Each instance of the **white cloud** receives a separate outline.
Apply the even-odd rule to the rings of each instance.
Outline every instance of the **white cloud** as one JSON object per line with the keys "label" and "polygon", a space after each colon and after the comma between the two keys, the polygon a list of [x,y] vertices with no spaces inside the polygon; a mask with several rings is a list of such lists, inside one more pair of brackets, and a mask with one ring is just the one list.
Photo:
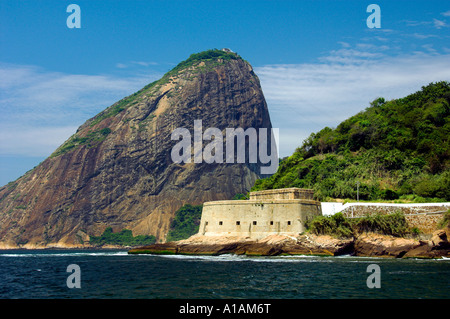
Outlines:
{"label": "white cloud", "polygon": [[433,48],[433,45],[431,44],[426,44],[422,45],[422,47],[423,48],[430,53],[437,53],[437,50]]}
{"label": "white cloud", "polygon": [[415,38],[423,40],[423,39],[436,38],[440,38],[436,35],[430,34],[422,34],[418,33],[414,33],[409,36],[411,36]]}
{"label": "white cloud", "polygon": [[142,66],[146,67],[151,66],[158,65],[158,63],[154,62],[137,61],[136,61],[131,61],[131,63]]}
{"label": "white cloud", "polygon": [[[439,55],[420,52],[413,55],[392,57],[385,56],[381,53],[374,56],[370,54],[353,50],[339,50],[313,64],[268,65],[254,68],[259,77],[267,101],[273,126],[280,128],[280,156],[290,155],[310,133],[318,131],[326,126],[334,127],[342,121],[368,107],[370,102],[379,97],[383,97],[388,100],[402,97],[415,92],[428,83],[445,80],[450,81],[450,55]],[[426,50],[431,51],[433,47],[427,46]]]}
{"label": "white cloud", "polygon": [[344,48],[349,48],[351,45],[350,44],[346,42],[341,41],[337,43],[339,44]]}
{"label": "white cloud", "polygon": [[[343,49],[335,50],[331,51],[330,55],[323,57],[319,58],[319,60],[324,62],[347,63],[354,63],[366,61],[368,59],[372,59],[377,58],[383,55],[379,52],[371,52],[358,49],[353,49],[345,48]],[[358,44],[363,47],[364,45],[365,49],[376,46],[370,44]]]}
{"label": "white cloud", "polygon": [[135,66],[144,67],[155,66],[160,64],[156,62],[138,61],[131,61],[127,63],[117,63],[115,68],[124,69],[134,65]]}
{"label": "white cloud", "polygon": [[407,26],[419,26],[428,25],[432,23],[429,21],[423,21],[407,20],[403,20],[403,22],[405,22]]}
{"label": "white cloud", "polygon": [[[443,27],[448,27],[448,26],[445,21],[434,18],[433,19],[432,21],[419,21],[403,20],[403,22],[405,22],[407,26],[411,27],[426,26],[431,26],[437,29],[441,29]],[[448,12],[441,13],[441,15],[446,16],[450,16],[450,11],[446,11]]]}
{"label": "white cloud", "polygon": [[122,63],[117,63],[116,66],[117,68],[122,69],[128,68],[127,67],[127,65]]}
{"label": "white cloud", "polygon": [[435,19],[434,17],[433,21],[434,27],[438,29],[442,29],[440,28],[445,27],[447,26],[445,22],[441,20]]}

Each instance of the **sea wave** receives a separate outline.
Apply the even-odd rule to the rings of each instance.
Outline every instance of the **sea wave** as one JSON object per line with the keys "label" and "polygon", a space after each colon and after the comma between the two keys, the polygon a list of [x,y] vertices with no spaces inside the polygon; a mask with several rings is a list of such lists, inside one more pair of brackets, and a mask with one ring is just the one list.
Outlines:
{"label": "sea wave", "polygon": [[15,253],[0,253],[0,257],[11,257],[20,258],[41,257],[59,257],[82,256],[128,256],[128,253],[126,251],[102,252],[54,252],[42,251],[44,252],[29,253],[31,252]]}
{"label": "sea wave", "polygon": [[283,256],[252,256],[229,254],[225,254],[216,256],[206,255],[208,256],[200,255],[164,255],[150,254],[150,256],[172,259],[175,259],[189,261],[200,261],[223,262],[245,262],[284,263],[314,262],[331,262],[331,259],[326,257],[322,257],[307,255]]}

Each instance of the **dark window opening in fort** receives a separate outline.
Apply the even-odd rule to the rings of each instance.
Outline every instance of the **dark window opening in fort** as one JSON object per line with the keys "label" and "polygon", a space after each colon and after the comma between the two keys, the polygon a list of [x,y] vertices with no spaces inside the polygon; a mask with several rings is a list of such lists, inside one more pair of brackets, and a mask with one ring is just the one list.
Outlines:
{"label": "dark window opening in fort", "polygon": [[223,222],[221,221],[219,221],[219,225],[223,225]]}
{"label": "dark window opening in fort", "polygon": [[253,225],[257,225],[257,222],[255,221],[253,221]]}
{"label": "dark window opening in fort", "polygon": [[236,221],[236,225],[240,225],[240,221]]}
{"label": "dark window opening in fort", "polygon": [[273,221],[270,221],[270,225],[273,225]]}
{"label": "dark window opening in fort", "polygon": [[287,225],[291,225],[291,221],[287,221]]}
{"label": "dark window opening in fort", "polygon": [[208,225],[208,221],[205,221],[205,226]]}

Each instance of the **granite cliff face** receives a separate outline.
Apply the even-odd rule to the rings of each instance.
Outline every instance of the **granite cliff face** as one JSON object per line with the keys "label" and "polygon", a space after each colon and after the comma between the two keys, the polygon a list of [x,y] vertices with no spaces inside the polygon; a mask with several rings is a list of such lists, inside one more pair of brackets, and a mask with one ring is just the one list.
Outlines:
{"label": "granite cliff face", "polygon": [[126,228],[132,230],[134,235],[147,234],[156,236],[158,241],[164,241],[175,211],[186,203],[201,204],[205,201],[229,199],[236,194],[249,191],[258,177],[260,164],[174,163],[171,157],[171,150],[177,142],[171,139],[171,133],[176,128],[187,128],[192,135],[194,120],[202,120],[203,131],[209,127],[218,128],[224,132],[226,128],[272,128],[266,103],[257,77],[248,63],[233,53],[214,50],[195,55],[180,64],[158,81],[151,83],[138,92],[123,99],[87,121],[62,145],[47,159],[20,178],[0,189],[0,244],[4,247],[19,247],[77,246],[87,242],[90,236],[98,236],[109,226],[116,232]]}

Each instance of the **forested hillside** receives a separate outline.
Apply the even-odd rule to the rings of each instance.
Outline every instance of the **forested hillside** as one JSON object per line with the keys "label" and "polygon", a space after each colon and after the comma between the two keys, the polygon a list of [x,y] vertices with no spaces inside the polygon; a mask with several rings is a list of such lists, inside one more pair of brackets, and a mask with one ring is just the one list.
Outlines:
{"label": "forested hillside", "polygon": [[359,183],[359,197],[363,200],[391,200],[402,199],[408,201],[450,201],[450,147],[449,143],[450,127],[450,85],[447,81],[426,85],[419,91],[404,98],[387,101],[383,98],[378,98],[365,110],[342,122],[335,129],[326,127],[317,133],[312,133],[290,157],[283,159],[276,174],[266,179],[257,180],[252,190],[258,190],[290,187],[313,188],[319,200],[339,199],[356,199],[357,183]]}

